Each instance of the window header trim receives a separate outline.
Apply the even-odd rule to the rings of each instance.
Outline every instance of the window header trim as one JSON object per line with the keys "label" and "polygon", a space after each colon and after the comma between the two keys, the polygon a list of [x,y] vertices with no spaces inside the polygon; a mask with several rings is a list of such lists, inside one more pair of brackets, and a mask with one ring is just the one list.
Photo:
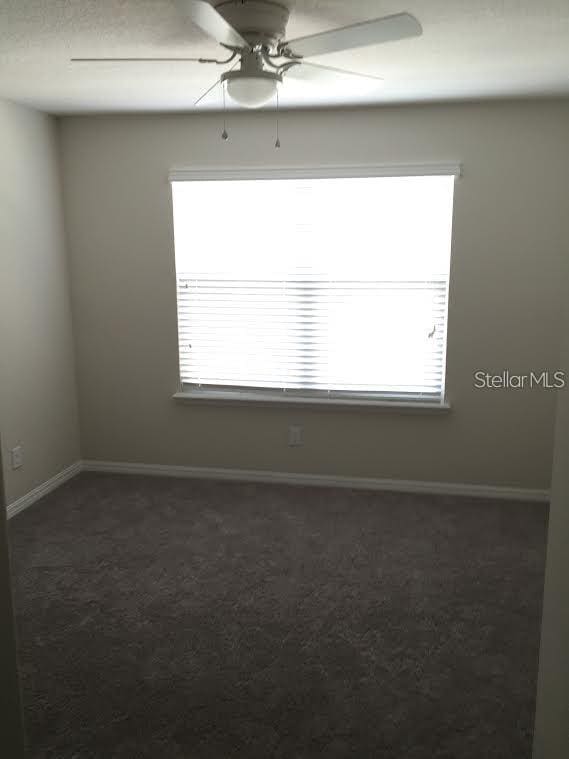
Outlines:
{"label": "window header trim", "polygon": [[175,168],[170,170],[168,177],[170,182],[211,181],[277,180],[290,179],[324,179],[394,177],[417,176],[453,176],[457,178],[462,177],[462,164],[449,162],[449,163],[417,164],[397,164],[342,166],[285,168],[281,167],[263,168]]}

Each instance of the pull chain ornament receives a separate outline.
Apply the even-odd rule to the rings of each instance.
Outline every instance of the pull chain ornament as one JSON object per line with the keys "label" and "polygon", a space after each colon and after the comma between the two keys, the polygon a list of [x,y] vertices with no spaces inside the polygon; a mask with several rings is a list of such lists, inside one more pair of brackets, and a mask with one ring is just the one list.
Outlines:
{"label": "pull chain ornament", "polygon": [[279,88],[277,84],[276,94],[277,102],[276,128],[276,136],[275,149],[280,149],[281,145],[279,133],[279,113],[280,109]]}
{"label": "pull chain ornament", "polygon": [[225,83],[222,82],[223,107],[223,129],[221,137],[223,141],[227,142],[229,139],[229,135],[227,131],[226,124],[226,100]]}

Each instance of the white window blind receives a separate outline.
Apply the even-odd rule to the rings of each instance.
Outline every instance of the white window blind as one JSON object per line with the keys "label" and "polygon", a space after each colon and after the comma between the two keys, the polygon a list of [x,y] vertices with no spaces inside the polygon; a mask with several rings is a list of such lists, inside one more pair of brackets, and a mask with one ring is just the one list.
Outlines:
{"label": "white window blind", "polygon": [[434,401],[441,402],[444,392],[447,304],[454,176],[257,179],[172,182],[178,292],[178,327],[181,383],[186,391],[227,390],[289,395]]}

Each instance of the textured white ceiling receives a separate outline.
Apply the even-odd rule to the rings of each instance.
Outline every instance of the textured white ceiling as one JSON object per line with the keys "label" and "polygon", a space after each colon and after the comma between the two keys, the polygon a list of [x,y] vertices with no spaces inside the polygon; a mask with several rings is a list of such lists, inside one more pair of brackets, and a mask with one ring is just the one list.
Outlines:
{"label": "textured white ceiling", "polygon": [[[292,8],[287,37],[292,38],[403,11],[415,14],[424,27],[423,37],[314,58],[315,62],[384,77],[384,86],[362,93],[340,86],[318,88],[312,85],[288,82],[283,88],[281,104],[287,107],[462,99],[505,96],[569,95],[569,0],[283,0]],[[0,96],[57,113],[132,111],[192,111],[194,101],[217,79],[219,68],[192,63],[70,64],[69,57],[107,56],[216,56],[220,49],[186,18],[177,0],[0,0]],[[220,108],[221,94],[218,87],[199,105],[197,110]]]}

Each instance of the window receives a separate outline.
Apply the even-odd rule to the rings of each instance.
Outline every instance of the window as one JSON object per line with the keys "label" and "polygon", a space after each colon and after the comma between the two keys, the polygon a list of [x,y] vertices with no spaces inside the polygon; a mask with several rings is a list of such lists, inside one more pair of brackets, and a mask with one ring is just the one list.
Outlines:
{"label": "window", "polygon": [[198,177],[176,172],[172,178],[177,280],[180,373],[183,392],[210,397],[232,393],[262,398],[363,401],[418,401],[436,404],[444,401],[447,305],[453,203],[454,171],[432,175],[312,177],[308,174],[257,174],[252,178],[243,174]]}

